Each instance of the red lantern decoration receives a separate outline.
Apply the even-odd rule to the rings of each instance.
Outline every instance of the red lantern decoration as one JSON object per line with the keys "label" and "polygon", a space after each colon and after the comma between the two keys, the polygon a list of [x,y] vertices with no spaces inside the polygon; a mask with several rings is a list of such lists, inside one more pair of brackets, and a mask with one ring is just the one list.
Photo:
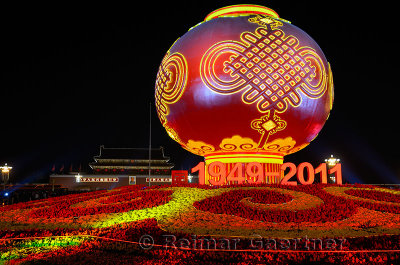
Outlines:
{"label": "red lantern decoration", "polygon": [[[216,161],[228,164],[228,169],[238,162],[244,163],[259,162],[263,164],[265,172],[280,174],[280,166],[285,155],[293,153],[305,147],[318,135],[329,115],[333,101],[333,82],[330,66],[319,46],[311,37],[288,21],[281,19],[275,11],[265,7],[253,5],[236,5],[219,9],[209,14],[203,22],[191,29],[174,43],[163,59],[157,75],[155,94],[157,112],[161,122],[170,136],[187,150],[195,154],[205,157],[206,166]],[[268,182],[268,177],[264,176],[262,182]],[[279,182],[282,177],[277,177],[273,182]]]}

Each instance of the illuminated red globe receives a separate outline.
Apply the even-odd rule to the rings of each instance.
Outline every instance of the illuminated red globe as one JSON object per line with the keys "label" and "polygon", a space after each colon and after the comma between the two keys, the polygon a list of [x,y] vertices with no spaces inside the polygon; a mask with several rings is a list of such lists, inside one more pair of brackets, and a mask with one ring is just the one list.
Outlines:
{"label": "illuminated red globe", "polygon": [[[266,7],[251,5],[236,5],[222,8],[210,13],[204,21],[191,29],[174,43],[163,59],[157,75],[155,93],[156,107],[159,118],[169,135],[185,149],[195,154],[205,157],[206,166],[215,160],[229,164],[257,162],[264,164],[266,172],[279,172],[284,156],[304,148],[318,135],[329,115],[333,100],[333,84],[330,66],[318,44],[306,33],[286,20],[280,19],[276,12]],[[280,181],[280,175],[273,178],[266,177],[263,182],[275,183]]]}

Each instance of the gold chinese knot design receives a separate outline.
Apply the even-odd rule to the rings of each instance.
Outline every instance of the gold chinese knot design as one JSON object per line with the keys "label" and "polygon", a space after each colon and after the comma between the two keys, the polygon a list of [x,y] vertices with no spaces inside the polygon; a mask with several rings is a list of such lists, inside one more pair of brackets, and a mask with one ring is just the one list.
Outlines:
{"label": "gold chinese knot design", "polygon": [[281,131],[285,129],[287,125],[286,121],[283,120],[277,115],[273,111],[272,116],[269,110],[267,114],[258,119],[253,120],[251,123],[251,128],[258,131],[261,135],[261,137],[259,141],[258,146],[259,149],[263,149],[265,144],[269,141],[268,140],[269,136],[274,134],[279,131]]}
{"label": "gold chinese knot design", "polygon": [[187,63],[183,55],[179,53],[170,54],[169,51],[163,59],[158,71],[156,80],[155,91],[155,98],[157,113],[159,117],[162,124],[164,125],[167,121],[166,117],[169,113],[168,105],[172,104],[178,101],[182,95],[187,83],[188,75],[188,68]]}
{"label": "gold chinese knot design", "polygon": [[[330,79],[325,68],[323,61],[313,48],[305,46],[301,47],[297,38],[291,35],[286,36],[284,32],[278,28],[276,23],[271,26],[266,22],[264,27],[259,27],[253,32],[243,32],[240,37],[241,42],[233,41],[225,41],[217,43],[208,49],[202,59],[200,71],[203,82],[212,90],[221,94],[233,94],[243,91],[242,101],[247,104],[257,104],[258,112],[265,113],[270,110],[275,110],[280,113],[285,112],[289,105],[296,107],[300,105],[302,100],[302,95],[312,99],[321,97],[325,92],[330,84]],[[225,61],[220,58],[227,58]]]}

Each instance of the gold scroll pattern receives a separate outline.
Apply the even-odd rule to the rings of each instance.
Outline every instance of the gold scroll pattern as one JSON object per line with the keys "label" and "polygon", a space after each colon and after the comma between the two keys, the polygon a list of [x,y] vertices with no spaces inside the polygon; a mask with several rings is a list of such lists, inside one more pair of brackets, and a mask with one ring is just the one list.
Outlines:
{"label": "gold scroll pattern", "polygon": [[158,71],[156,80],[155,93],[155,103],[158,115],[162,124],[165,125],[167,121],[167,117],[169,113],[169,109],[168,105],[176,103],[181,97],[186,87],[188,78],[188,66],[185,58],[182,54],[177,52],[172,54],[168,52],[163,59]]}

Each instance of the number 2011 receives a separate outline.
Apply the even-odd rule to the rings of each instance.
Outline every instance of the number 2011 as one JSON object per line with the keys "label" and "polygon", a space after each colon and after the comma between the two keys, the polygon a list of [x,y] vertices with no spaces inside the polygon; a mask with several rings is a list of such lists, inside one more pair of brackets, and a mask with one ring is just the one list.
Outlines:
{"label": "number 2011", "polygon": [[[285,185],[297,185],[296,181],[289,181],[295,175],[297,175],[297,181],[303,185],[309,185],[314,183],[315,179],[315,175],[319,173],[320,175],[320,183],[327,184],[328,180],[328,174],[335,174],[335,184],[342,185],[342,179],[341,164],[339,163],[328,169],[327,164],[322,162],[318,167],[314,169],[314,168],[311,164],[307,162],[303,162],[297,167],[292,163],[286,163],[282,164],[281,171],[285,172],[286,169],[289,168],[289,172],[284,176],[280,184]],[[305,170],[307,173],[307,177],[305,177]]]}
{"label": "number 2011", "polygon": [[[239,184],[246,183],[262,183],[265,176],[270,175],[281,175],[277,172],[265,172],[264,176],[262,163],[253,162],[246,165],[245,169],[243,163],[236,163],[233,167],[230,172],[227,172],[225,163],[216,161],[207,166],[207,171],[210,177],[209,182],[212,185],[224,185],[226,181],[234,181]],[[297,166],[292,163],[284,163],[281,167],[281,171],[284,176],[280,183],[282,185],[297,185],[297,181],[302,185],[309,185],[314,183],[316,174],[320,173],[320,183],[327,184],[328,180],[328,174],[335,174],[335,184],[342,184],[341,164],[339,163],[328,169],[326,162],[321,164],[316,168],[315,168],[309,163],[305,162]],[[192,168],[191,173],[199,171],[199,184],[205,184],[205,162],[200,162],[196,167]],[[289,180],[297,174],[297,180],[298,181]],[[285,176],[284,173],[289,167],[289,171]],[[305,170],[306,172],[307,177],[305,177]]]}

